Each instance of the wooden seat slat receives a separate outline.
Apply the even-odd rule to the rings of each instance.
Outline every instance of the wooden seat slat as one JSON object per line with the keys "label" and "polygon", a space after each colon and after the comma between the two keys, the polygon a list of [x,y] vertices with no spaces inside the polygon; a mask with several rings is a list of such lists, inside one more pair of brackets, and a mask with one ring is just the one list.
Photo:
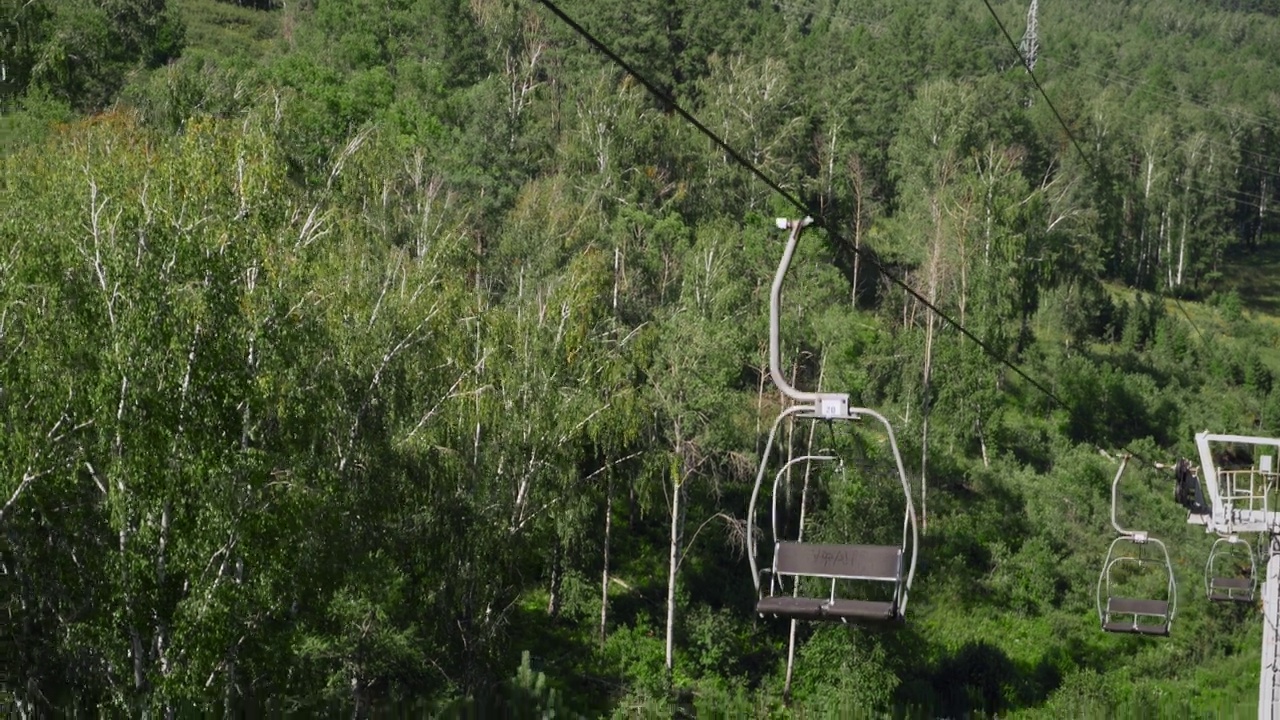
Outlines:
{"label": "wooden seat slat", "polygon": [[782,596],[763,597],[758,601],[756,611],[761,614],[812,620],[837,620],[875,622],[886,622],[901,619],[893,602],[887,602],[841,599],[833,600]]}
{"label": "wooden seat slat", "polygon": [[824,614],[839,619],[876,621],[889,621],[899,618],[895,604],[890,602],[838,599],[828,603],[824,608]]}
{"label": "wooden seat slat", "polygon": [[776,615],[809,619],[821,619],[822,607],[827,601],[823,599],[802,598],[786,596],[772,596],[761,598],[757,604],[757,612],[761,614]]}

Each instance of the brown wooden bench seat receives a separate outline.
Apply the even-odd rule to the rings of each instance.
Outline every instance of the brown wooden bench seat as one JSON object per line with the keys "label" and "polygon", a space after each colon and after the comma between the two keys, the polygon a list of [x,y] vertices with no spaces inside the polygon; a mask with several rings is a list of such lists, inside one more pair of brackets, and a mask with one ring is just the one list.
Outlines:
{"label": "brown wooden bench seat", "polygon": [[[1106,620],[1103,624],[1103,629],[1109,632],[1167,636],[1169,632],[1168,613],[1169,605],[1168,601],[1136,599],[1114,597],[1107,600]],[[1112,619],[1112,615],[1133,615],[1132,621],[1117,621]],[[1154,623],[1143,623],[1139,621],[1145,617],[1159,619]]]}
{"label": "brown wooden bench seat", "polygon": [[[902,579],[902,548],[897,546],[816,544],[779,541],[776,545],[772,571],[775,576],[784,575],[825,578],[835,580],[864,580],[899,583]],[[802,619],[856,622],[886,622],[901,619],[896,601],[873,601],[836,598],[834,596],[820,599],[772,595],[760,598],[757,604],[757,613]]]}

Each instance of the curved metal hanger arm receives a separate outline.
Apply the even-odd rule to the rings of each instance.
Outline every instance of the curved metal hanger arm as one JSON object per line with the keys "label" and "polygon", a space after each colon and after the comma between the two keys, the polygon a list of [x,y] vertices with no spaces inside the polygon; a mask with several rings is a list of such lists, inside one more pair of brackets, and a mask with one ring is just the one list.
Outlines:
{"label": "curved metal hanger arm", "polygon": [[770,297],[770,321],[769,358],[771,379],[782,393],[796,402],[808,404],[817,417],[828,419],[846,419],[848,415],[849,395],[845,393],[830,393],[818,391],[799,391],[787,381],[782,371],[780,343],[780,320],[781,288],[786,274],[789,269],[801,233],[805,227],[812,223],[812,218],[806,217],[800,220],[777,219],[778,228],[792,230],[771,286]]}
{"label": "curved metal hanger arm", "polygon": [[791,263],[800,235],[804,228],[812,222],[812,218],[806,217],[798,221],[779,219],[778,226],[785,228],[790,228],[791,232],[781,260],[772,283],[770,295],[769,361],[771,379],[781,392],[798,402],[817,403],[819,393],[799,391],[789,384],[781,370],[780,347],[780,308],[782,283]]}
{"label": "curved metal hanger arm", "polygon": [[1122,456],[1120,466],[1112,482],[1111,523],[1118,533],[1125,536],[1130,537],[1145,535],[1143,531],[1136,531],[1128,530],[1120,526],[1117,519],[1118,495],[1118,484],[1125,470],[1129,457],[1128,453]]}

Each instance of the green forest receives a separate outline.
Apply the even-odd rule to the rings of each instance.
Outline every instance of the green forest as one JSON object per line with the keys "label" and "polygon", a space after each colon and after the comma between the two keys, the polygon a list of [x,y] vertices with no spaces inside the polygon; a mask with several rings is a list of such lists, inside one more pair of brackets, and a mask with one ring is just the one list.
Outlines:
{"label": "green forest", "polygon": [[[1280,436],[1280,145],[1280,3],[1276,0],[1080,0],[1037,3],[1000,0],[561,0],[554,4],[635,71],[631,74],[538,0],[0,0],[0,695],[7,714],[145,716],[305,714],[563,717],[1064,717],[1253,716],[1258,700],[1261,603],[1210,604],[1203,585],[1212,536],[1189,524],[1167,465],[1195,455],[1195,432]],[[832,441],[823,426],[785,422],[768,454],[769,426],[788,403],[769,376],[769,290],[788,236],[774,219],[810,216],[782,297],[781,366],[796,388],[845,392],[892,423],[920,518],[919,558],[904,624],[890,631],[836,623],[798,623],[793,677],[785,694],[789,621],[758,615],[747,538],[768,562],[770,501],[824,543],[897,543],[905,494],[885,434],[865,422]],[[1119,519],[1166,542],[1177,581],[1177,613],[1167,639],[1102,632],[1096,605],[1100,571],[1113,537],[1111,481],[1128,453]],[[835,443],[845,469],[794,478],[748,517],[758,470]]]}

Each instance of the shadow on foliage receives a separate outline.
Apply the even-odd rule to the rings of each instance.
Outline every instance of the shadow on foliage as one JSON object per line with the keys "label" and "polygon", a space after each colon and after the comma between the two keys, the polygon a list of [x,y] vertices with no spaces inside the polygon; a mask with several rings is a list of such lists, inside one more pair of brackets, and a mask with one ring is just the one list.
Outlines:
{"label": "shadow on foliage", "polygon": [[1001,649],[985,642],[970,642],[940,657],[926,673],[903,684],[898,693],[901,715],[909,717],[966,717],[976,715],[990,716],[1042,704],[1062,682],[1061,671],[1048,655],[1031,664],[1011,660]]}

